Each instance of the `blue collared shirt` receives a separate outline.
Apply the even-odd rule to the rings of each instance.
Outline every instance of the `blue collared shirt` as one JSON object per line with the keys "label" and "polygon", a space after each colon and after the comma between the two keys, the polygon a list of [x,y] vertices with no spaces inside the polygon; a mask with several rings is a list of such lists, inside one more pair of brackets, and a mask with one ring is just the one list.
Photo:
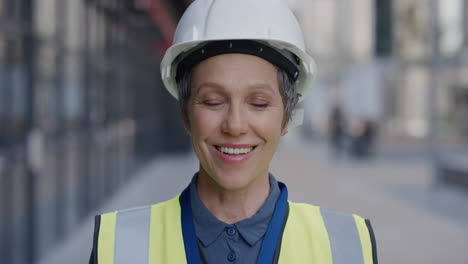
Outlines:
{"label": "blue collared shirt", "polygon": [[269,178],[270,186],[270,192],[266,201],[254,216],[240,221],[233,224],[228,224],[221,221],[211,214],[199,198],[196,185],[197,175],[194,176],[190,185],[191,203],[194,220],[195,230],[197,236],[202,257],[205,263],[224,263],[228,264],[239,263],[256,263],[257,257],[259,253],[265,233],[275,208],[276,202],[280,195],[280,191],[276,179],[270,174]]}

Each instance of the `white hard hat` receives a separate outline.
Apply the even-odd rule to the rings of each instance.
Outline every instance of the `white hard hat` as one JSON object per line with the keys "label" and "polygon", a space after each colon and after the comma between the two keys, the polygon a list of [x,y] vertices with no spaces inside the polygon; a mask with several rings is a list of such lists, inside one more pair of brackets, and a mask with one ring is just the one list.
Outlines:
{"label": "white hard hat", "polygon": [[310,89],[313,82],[315,70],[315,62],[306,52],[302,31],[294,15],[282,0],[195,0],[187,9],[180,20],[175,33],[173,45],[167,50],[161,63],[161,74],[165,87],[174,97],[178,98],[176,77],[181,64],[191,66],[208,57],[224,53],[245,53],[259,56],[264,58],[286,70],[288,74],[296,80],[296,86],[300,95],[299,100],[301,101]]}

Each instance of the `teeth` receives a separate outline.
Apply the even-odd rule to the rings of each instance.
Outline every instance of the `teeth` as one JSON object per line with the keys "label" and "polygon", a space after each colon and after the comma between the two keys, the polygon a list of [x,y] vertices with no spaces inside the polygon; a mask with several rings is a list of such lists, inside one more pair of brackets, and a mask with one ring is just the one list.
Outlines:
{"label": "teeth", "polygon": [[224,153],[225,153],[233,155],[240,154],[245,154],[251,152],[253,149],[253,147],[243,148],[237,148],[221,147],[217,147],[218,150]]}

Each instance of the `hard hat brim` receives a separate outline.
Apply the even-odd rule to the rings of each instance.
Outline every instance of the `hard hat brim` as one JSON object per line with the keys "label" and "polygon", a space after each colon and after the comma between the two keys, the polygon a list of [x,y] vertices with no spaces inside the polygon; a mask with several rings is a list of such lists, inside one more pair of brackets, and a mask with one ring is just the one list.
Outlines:
{"label": "hard hat brim", "polygon": [[202,61],[211,57],[223,54],[232,53],[238,53],[256,56],[264,59],[284,70],[292,80],[296,81],[299,76],[299,69],[300,59],[292,53],[286,50],[278,50],[261,42],[249,40],[224,40],[211,42],[201,45],[179,55],[175,60],[178,66],[176,73],[176,82],[180,81],[182,73],[192,68]]}
{"label": "hard hat brim", "polygon": [[[224,39],[216,40],[212,40],[194,41],[179,43],[172,46],[166,52],[161,63],[161,77],[166,88],[172,96],[178,99],[177,82],[176,78],[180,61],[178,57],[182,54],[194,50],[198,50],[199,47],[211,42],[221,42],[238,41],[241,39],[234,39],[228,40]],[[289,43],[278,40],[270,40],[256,39],[248,41],[253,41],[267,45],[279,51],[287,51],[291,53],[299,59],[299,63],[297,65],[298,74],[296,82],[296,86],[300,95],[298,100],[301,101],[309,91],[315,77],[316,65],[313,59],[301,49]],[[189,56],[190,52],[186,55]]]}

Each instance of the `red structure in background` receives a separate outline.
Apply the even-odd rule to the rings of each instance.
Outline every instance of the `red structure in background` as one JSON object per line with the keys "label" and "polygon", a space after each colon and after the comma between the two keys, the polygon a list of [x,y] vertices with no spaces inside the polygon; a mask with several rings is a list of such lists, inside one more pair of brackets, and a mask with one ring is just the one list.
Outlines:
{"label": "red structure in background", "polygon": [[149,13],[153,22],[155,23],[156,27],[160,29],[163,37],[163,42],[156,44],[157,52],[164,53],[167,48],[171,45],[176,27],[176,19],[171,16],[169,11],[165,3],[161,0],[139,0],[143,6]]}

